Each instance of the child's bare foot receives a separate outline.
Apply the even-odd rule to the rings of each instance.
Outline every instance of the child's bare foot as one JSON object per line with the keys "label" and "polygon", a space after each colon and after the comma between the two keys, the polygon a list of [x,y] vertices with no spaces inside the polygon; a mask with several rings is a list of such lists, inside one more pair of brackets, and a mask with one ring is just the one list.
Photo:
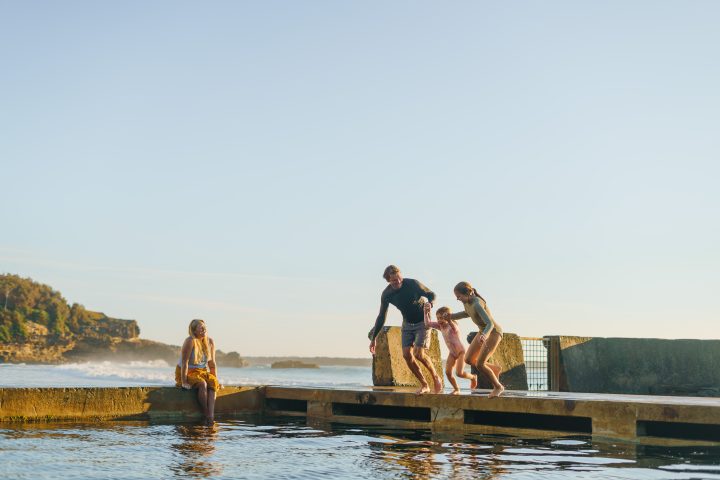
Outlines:
{"label": "child's bare foot", "polygon": [[503,386],[498,387],[494,388],[488,396],[488,398],[492,398],[499,397],[504,391],[505,390]]}
{"label": "child's bare foot", "polygon": [[470,389],[473,390],[477,388],[478,382],[477,375],[472,375],[472,377],[470,380]]}
{"label": "child's bare foot", "polygon": [[430,391],[429,387],[427,384],[423,384],[420,389],[418,389],[415,393],[419,395],[422,394],[429,393]]}
{"label": "child's bare foot", "polygon": [[460,390],[459,389],[455,389],[449,394],[454,395],[458,395],[460,394]]}
{"label": "child's bare foot", "polygon": [[433,393],[441,393],[442,391],[443,385],[442,387],[442,382],[439,376],[435,376],[433,379],[434,383],[434,386]]}

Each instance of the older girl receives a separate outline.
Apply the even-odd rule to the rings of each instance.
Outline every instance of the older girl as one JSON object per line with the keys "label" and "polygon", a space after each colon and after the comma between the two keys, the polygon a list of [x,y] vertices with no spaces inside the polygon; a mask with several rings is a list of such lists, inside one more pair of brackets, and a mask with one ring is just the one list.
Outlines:
{"label": "older girl", "polygon": [[504,386],[499,382],[496,372],[487,362],[488,358],[493,354],[502,339],[502,328],[494,320],[485,301],[469,282],[460,282],[455,286],[454,291],[456,298],[463,303],[464,311],[449,315],[449,318],[455,320],[470,317],[480,330],[479,334],[474,337],[465,354],[465,363],[473,365],[489,379],[494,387],[488,398],[498,397],[504,390]]}
{"label": "older girl", "polygon": [[198,388],[198,399],[204,416],[209,423],[214,422],[214,413],[216,393],[221,387],[217,378],[217,367],[215,361],[215,347],[213,339],[207,336],[207,329],[204,321],[200,319],[195,319],[190,322],[188,330],[190,335],[185,339],[181,349],[181,357],[176,369],[176,385],[185,389]]}

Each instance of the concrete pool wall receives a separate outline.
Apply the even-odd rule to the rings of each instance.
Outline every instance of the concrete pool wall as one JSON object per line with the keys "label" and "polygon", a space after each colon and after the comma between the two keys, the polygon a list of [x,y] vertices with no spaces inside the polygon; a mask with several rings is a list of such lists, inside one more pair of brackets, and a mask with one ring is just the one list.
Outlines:
{"label": "concrete pool wall", "polygon": [[[710,398],[509,391],[499,398],[489,399],[485,390],[463,395],[435,394],[416,395],[410,387],[373,387],[353,389],[335,389],[269,386],[228,386],[219,391],[216,409],[217,416],[252,414],[299,416],[333,422],[363,425],[375,425],[516,435],[561,433],[645,443],[666,439],[688,443],[706,442],[720,443],[720,399]],[[123,387],[115,388],[0,388],[0,422],[77,420],[186,419],[199,418],[200,414],[195,393],[172,387]]]}

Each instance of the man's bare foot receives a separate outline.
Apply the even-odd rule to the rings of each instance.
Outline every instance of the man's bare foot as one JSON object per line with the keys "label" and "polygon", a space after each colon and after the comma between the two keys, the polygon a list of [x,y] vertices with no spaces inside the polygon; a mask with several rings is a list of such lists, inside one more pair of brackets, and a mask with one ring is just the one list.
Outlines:
{"label": "man's bare foot", "polygon": [[454,395],[458,395],[460,394],[460,390],[459,389],[455,389],[449,394]]}
{"label": "man's bare foot", "polygon": [[419,395],[419,394],[423,394],[431,392],[430,391],[429,387],[426,383],[425,385],[422,385],[420,389],[418,389],[415,393]]}
{"label": "man's bare foot", "polygon": [[477,375],[472,375],[472,377],[470,380],[470,389],[473,390],[477,388],[478,382]]}
{"label": "man's bare foot", "polygon": [[503,386],[501,386],[493,389],[488,396],[488,398],[492,398],[499,397],[504,391],[505,390]]}
{"label": "man's bare foot", "polygon": [[435,376],[433,379],[434,383],[434,388],[433,393],[437,394],[442,392],[442,382],[439,376]]}
{"label": "man's bare foot", "polygon": [[501,372],[501,368],[497,365],[488,363],[488,367],[492,370],[495,376],[499,379],[500,377]]}

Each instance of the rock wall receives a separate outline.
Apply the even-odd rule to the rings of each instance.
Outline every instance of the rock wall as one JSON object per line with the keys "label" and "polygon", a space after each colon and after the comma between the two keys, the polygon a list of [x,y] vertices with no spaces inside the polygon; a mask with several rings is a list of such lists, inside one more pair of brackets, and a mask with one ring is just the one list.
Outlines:
{"label": "rock wall", "polygon": [[51,364],[64,363],[64,353],[74,346],[74,342],[64,343],[60,343],[53,345],[49,345],[43,342],[32,342],[20,344],[15,343],[7,344],[0,344],[0,363],[30,363]]}
{"label": "rock wall", "polygon": [[633,338],[595,338],[561,336],[549,337],[550,343],[558,346],[559,372],[555,372],[559,391],[600,393],[706,396],[720,396],[720,344],[720,340],[676,340]]}
{"label": "rock wall", "polygon": [[[419,382],[410,370],[402,354],[401,327],[383,327],[376,339],[376,353],[373,359],[373,386],[420,386]],[[426,351],[430,358],[437,373],[444,383],[444,371],[440,351],[440,345],[437,331],[434,328],[431,332],[430,346]],[[428,382],[432,387],[432,378],[428,370],[420,363],[420,368]]]}
{"label": "rock wall", "polygon": [[104,318],[97,320],[95,327],[97,333],[101,335],[108,335],[112,337],[117,337],[125,339],[134,339],[139,337],[140,330],[136,321],[134,320],[128,320],[105,317]]}
{"label": "rock wall", "polygon": [[[489,358],[489,362],[499,366],[501,368],[500,381],[507,390],[528,390],[528,384],[524,356],[520,339],[518,335],[511,333],[504,333],[503,338],[493,355]],[[489,389],[493,388],[491,382],[484,375],[478,374],[478,388],[482,388]],[[467,337],[468,343],[471,343],[477,332],[471,332]],[[479,373],[475,367],[471,367],[471,371],[475,374]]]}
{"label": "rock wall", "polygon": [[[171,387],[124,387],[122,388],[0,388],[0,422],[52,421],[72,419],[90,421],[106,419],[117,419],[124,420],[133,419],[176,418],[180,417],[197,418],[201,416],[196,391],[188,391]],[[228,386],[217,392],[216,413],[220,415],[262,411],[263,406],[264,387],[250,387]]]}

